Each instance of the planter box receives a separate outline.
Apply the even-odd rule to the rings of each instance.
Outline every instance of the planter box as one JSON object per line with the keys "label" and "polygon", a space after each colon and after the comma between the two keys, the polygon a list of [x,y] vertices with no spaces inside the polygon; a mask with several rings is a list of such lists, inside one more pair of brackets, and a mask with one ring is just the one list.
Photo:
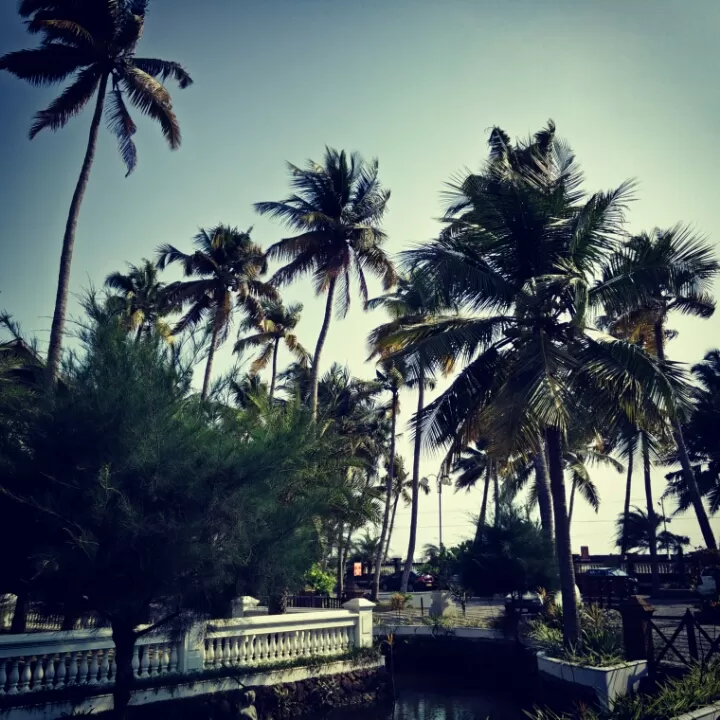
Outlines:
{"label": "planter box", "polygon": [[648,675],[647,661],[629,661],[612,667],[593,667],[583,666],[549,657],[542,652],[537,654],[538,669],[541,674],[568,682],[583,686],[594,690],[599,702],[603,708],[611,709],[617,697],[637,691],[640,681]]}
{"label": "planter box", "polygon": [[716,720],[720,719],[720,702],[714,704],[676,717],[674,720]]}

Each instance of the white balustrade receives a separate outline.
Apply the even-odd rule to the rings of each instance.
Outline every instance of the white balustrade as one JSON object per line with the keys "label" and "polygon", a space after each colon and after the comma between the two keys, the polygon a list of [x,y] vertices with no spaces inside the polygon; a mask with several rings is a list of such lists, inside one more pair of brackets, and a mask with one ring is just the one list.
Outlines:
{"label": "white balustrade", "polygon": [[[173,674],[180,681],[183,673],[271,665],[317,656],[330,657],[343,655],[357,645],[367,646],[372,643],[372,605],[363,601],[350,601],[346,610],[293,613],[276,616],[251,616],[200,623],[179,638],[171,637],[159,631],[139,637],[136,642],[131,663],[134,676],[141,682]],[[49,632],[15,635],[0,635],[0,695],[12,696],[82,686],[95,689],[113,685],[116,676],[115,651],[110,628]]]}

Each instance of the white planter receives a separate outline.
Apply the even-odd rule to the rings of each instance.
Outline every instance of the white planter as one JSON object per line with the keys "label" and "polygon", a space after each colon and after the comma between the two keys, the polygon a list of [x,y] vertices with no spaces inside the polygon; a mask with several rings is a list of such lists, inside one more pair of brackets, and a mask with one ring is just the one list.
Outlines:
{"label": "white planter", "polygon": [[537,654],[538,670],[542,674],[568,682],[590,688],[594,690],[601,705],[606,709],[612,707],[616,698],[629,693],[637,691],[640,681],[648,675],[647,661],[630,661],[610,667],[593,667],[583,666],[549,657],[542,652]]}
{"label": "white planter", "polygon": [[712,705],[678,716],[673,720],[720,720],[720,702],[719,702]]}

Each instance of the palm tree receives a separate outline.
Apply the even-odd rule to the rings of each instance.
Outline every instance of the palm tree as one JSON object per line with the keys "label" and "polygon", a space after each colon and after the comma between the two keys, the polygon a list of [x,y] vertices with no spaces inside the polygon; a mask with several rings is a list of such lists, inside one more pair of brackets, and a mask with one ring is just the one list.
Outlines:
{"label": "palm tree", "polygon": [[482,502],[476,527],[475,544],[477,544],[486,525],[487,507],[492,469],[492,461],[484,448],[485,442],[479,440],[462,450],[451,470],[460,472],[455,481],[456,491],[462,489],[468,491],[474,487],[478,481],[484,478]]}
{"label": "palm tree", "polygon": [[635,550],[646,550],[650,548],[652,541],[651,537],[657,537],[657,544],[667,552],[673,549],[678,549],[691,544],[688,537],[672,533],[666,530],[660,531],[661,525],[669,523],[671,519],[653,513],[652,521],[648,519],[648,514],[636,507],[630,510],[626,521],[624,513],[618,516],[617,523],[616,545],[621,548],[624,542],[628,551]]}
{"label": "palm tree", "polygon": [[[668,230],[655,229],[652,233],[643,233],[634,237],[612,256],[604,269],[602,281],[593,293],[592,301],[602,303],[618,330],[656,355],[664,365],[666,359],[665,350],[666,341],[675,334],[666,327],[670,313],[675,312],[707,319],[714,313],[715,303],[710,293],[712,282],[720,269],[713,247],[705,238],[696,236],[687,228],[676,226]],[[717,549],[717,543],[699,489],[683,434],[680,417],[676,411],[668,414],[684,480],[706,544],[709,549]]]}
{"label": "palm tree", "polygon": [[415,268],[452,303],[462,309],[462,315],[404,327],[389,338],[402,352],[410,366],[433,372],[447,366],[449,356],[464,366],[449,388],[423,411],[423,431],[431,446],[466,445],[482,437],[491,437],[499,456],[541,456],[545,440],[554,517],[556,550],[563,597],[565,641],[575,644],[580,638],[564,476],[567,436],[573,427],[602,427],[616,416],[622,403],[655,404],[672,414],[676,402],[687,400],[681,372],[629,343],[587,333],[589,292],[604,262],[621,244],[625,208],[632,185],[588,196],[581,189],[582,179],[569,147],[556,138],[552,122],[529,141],[514,146],[505,132],[495,127],[490,136],[490,158],[481,173],[465,175],[450,186],[451,203],[446,215],[446,227],[438,239],[404,254],[405,264]]}
{"label": "palm tree", "polygon": [[173,329],[175,333],[198,326],[210,315],[209,329],[210,339],[201,398],[206,399],[209,391],[214,355],[217,348],[228,336],[233,314],[233,302],[248,315],[259,319],[262,312],[260,301],[264,299],[277,299],[277,291],[259,278],[267,270],[267,262],[261,247],[251,241],[250,231],[244,232],[229,226],[219,225],[208,230],[201,229],[194,239],[195,253],[186,254],[169,244],[161,245],[157,251],[159,268],[164,268],[173,263],[181,263],[186,280],[173,283],[166,288],[167,301],[189,309]]}
{"label": "palm tree", "polygon": [[[720,511],[720,439],[716,430],[720,424],[720,351],[714,350],[707,353],[703,361],[693,367],[693,373],[698,384],[694,392],[694,403],[691,416],[683,428],[683,433],[701,496],[707,500],[709,512],[713,515]],[[692,506],[692,497],[684,481],[682,470],[666,474],[669,483],[665,495],[676,499],[677,507],[674,514],[683,513]],[[677,462],[677,457],[667,458],[673,462]]]}
{"label": "palm tree", "polygon": [[55,85],[72,76],[72,82],[46,109],[38,112],[30,131],[31,139],[44,129],[57,130],[63,127],[96,96],[86,152],[71,203],[63,239],[57,290],[46,368],[48,382],[52,383],[58,372],[67,305],[72,257],[78,219],[95,154],[102,115],[107,106],[107,121],[110,129],[117,137],[121,156],[129,174],[135,168],[137,156],[133,138],[136,128],[125,103],[126,98],[141,112],[159,123],[171,149],[178,149],[181,141],[180,129],[172,106],[171,97],[162,83],[170,78],[176,80],[180,88],[185,88],[193,82],[181,65],[175,62],[135,56],[136,48],[143,31],[147,0],[20,0],[19,15],[26,19],[28,32],[42,36],[39,47],[9,53],[0,58],[0,68],[35,85]]}
{"label": "palm tree", "polygon": [[171,338],[170,326],[162,319],[178,309],[170,304],[165,293],[166,284],[159,281],[157,265],[144,258],[140,266],[130,265],[128,273],[114,272],[107,276],[105,284],[108,288],[119,291],[118,299],[129,330],[135,332],[137,340],[154,330],[167,339]]}
{"label": "palm tree", "polygon": [[249,316],[240,328],[247,331],[256,329],[260,332],[239,339],[234,346],[234,352],[240,354],[248,347],[262,347],[261,352],[250,367],[250,373],[254,375],[264,369],[272,361],[270,397],[274,396],[277,374],[277,361],[279,347],[282,341],[301,366],[308,367],[309,353],[300,343],[294,331],[300,319],[303,308],[302,304],[284,305],[280,300],[262,300],[261,305],[261,314],[259,318]]}
{"label": "palm tree", "polygon": [[288,163],[291,176],[291,185],[295,193],[281,202],[259,202],[254,206],[260,214],[280,219],[299,235],[281,240],[267,249],[268,260],[288,261],[273,277],[273,283],[283,285],[294,281],[304,275],[312,273],[316,294],[327,294],[324,318],[312,360],[311,405],[313,417],[317,418],[320,361],[334,306],[339,317],[345,317],[351,303],[351,276],[355,275],[364,303],[368,301],[366,271],[381,278],[384,290],[390,289],[396,280],[394,266],[382,248],[386,237],[380,226],[391,193],[379,184],[377,159],[368,164],[356,153],[349,155],[326,147],[323,165],[312,162],[304,169]]}
{"label": "palm tree", "polygon": [[[384,558],[388,551],[391,532],[390,525],[393,485],[396,474],[395,470],[396,458],[396,435],[397,417],[399,410],[399,391],[404,382],[402,371],[392,363],[385,363],[385,372],[376,371],[376,379],[382,385],[382,389],[391,393],[390,411],[391,417],[391,423],[390,446],[385,488],[385,500],[382,525],[377,548],[377,556],[375,560],[372,596],[376,600],[379,592],[381,571]],[[394,511],[391,517],[394,523]]]}
{"label": "palm tree", "polygon": [[[417,326],[429,321],[443,306],[437,290],[422,274],[410,268],[406,276],[398,278],[398,286],[396,291],[368,302],[369,308],[384,307],[391,317],[390,322],[381,325],[371,332],[368,339],[371,357],[378,355],[382,358],[387,358],[397,349],[393,340],[394,334],[407,325]],[[408,550],[403,571],[401,590],[406,593],[412,567],[417,537],[417,529],[420,488],[420,462],[422,439],[421,417],[424,406],[424,391],[435,386],[430,376],[422,366],[419,365],[411,369],[405,368],[405,384],[410,388],[418,388],[418,402],[414,425],[414,443],[412,477],[412,495],[411,518]],[[451,365],[447,364],[444,371],[450,370]]]}

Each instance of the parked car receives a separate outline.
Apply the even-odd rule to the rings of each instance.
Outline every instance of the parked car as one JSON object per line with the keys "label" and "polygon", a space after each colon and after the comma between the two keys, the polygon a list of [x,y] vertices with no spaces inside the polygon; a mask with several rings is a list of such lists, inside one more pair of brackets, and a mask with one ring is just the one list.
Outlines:
{"label": "parked car", "polygon": [[[432,590],[435,584],[435,578],[431,575],[427,574],[419,575],[412,571],[409,576],[408,589],[409,592]],[[396,592],[400,591],[402,583],[402,572],[381,577],[380,586],[380,590],[384,592]]]}
{"label": "parked car", "polygon": [[695,589],[702,599],[711,600],[715,600],[717,596],[718,592],[716,577],[717,574],[720,574],[720,568],[714,567],[707,567],[702,569],[700,576],[700,580]]}
{"label": "parked car", "polygon": [[603,595],[609,594],[619,597],[627,597],[638,593],[638,580],[630,575],[622,569],[609,567],[593,568],[576,575],[576,580],[584,595],[591,599]]}
{"label": "parked car", "polygon": [[[516,591],[505,596],[505,606],[506,612],[510,612],[513,608],[518,609],[522,612],[533,614],[539,613],[543,609],[544,603],[542,596],[537,592],[529,591],[522,594]],[[562,607],[562,595],[559,591],[553,594],[553,599],[556,605]],[[575,593],[578,604],[582,604],[583,600],[577,585],[575,587]]]}

